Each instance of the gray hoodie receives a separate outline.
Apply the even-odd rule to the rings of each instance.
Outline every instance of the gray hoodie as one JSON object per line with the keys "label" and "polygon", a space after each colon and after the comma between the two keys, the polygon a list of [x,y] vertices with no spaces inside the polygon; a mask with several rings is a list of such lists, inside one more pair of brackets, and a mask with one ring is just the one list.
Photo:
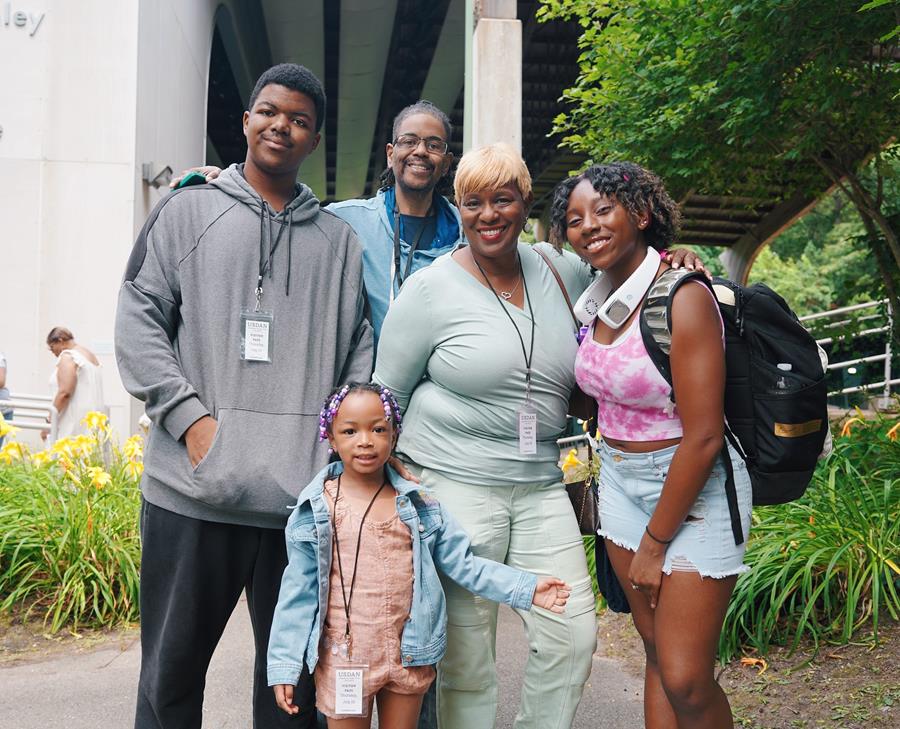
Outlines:
{"label": "gray hoodie", "polygon": [[[283,527],[299,492],[327,462],[326,449],[317,443],[319,413],[323,400],[336,384],[370,379],[373,356],[373,333],[365,314],[365,295],[362,280],[362,247],[350,226],[324,210],[307,186],[299,185],[296,197],[277,216],[246,181],[240,166],[232,165],[211,184],[185,188],[169,195],[151,213],[133,248],[119,297],[115,331],[117,363],[127,391],[143,402],[153,423],[146,452],[142,490],[144,498],[159,507],[196,519],[274,528]],[[286,222],[262,285],[261,309],[273,312],[272,363],[243,361],[240,357],[241,309],[253,309],[261,256],[265,259]],[[182,437],[190,425],[208,413],[218,421],[218,429],[207,456],[193,469]]]}

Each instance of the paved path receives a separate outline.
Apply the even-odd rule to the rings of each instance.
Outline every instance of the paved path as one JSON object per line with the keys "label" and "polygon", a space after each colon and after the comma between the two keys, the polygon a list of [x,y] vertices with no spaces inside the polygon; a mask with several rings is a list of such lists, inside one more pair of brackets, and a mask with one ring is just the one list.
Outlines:
{"label": "paved path", "polygon": [[[140,642],[135,638],[113,641],[91,652],[72,652],[41,661],[0,668],[0,728],[5,729],[44,729],[49,726],[70,729],[129,729],[133,721],[135,687],[139,670]],[[243,599],[231,620],[213,659],[208,679],[204,712],[204,729],[249,729],[250,679],[252,670],[251,629]],[[627,675],[616,662],[595,656],[593,671],[572,729],[628,729],[641,726],[640,682]],[[521,622],[511,610],[502,607],[498,639],[498,669],[500,676],[500,704],[496,728],[510,729],[516,712],[522,672],[527,653]]]}

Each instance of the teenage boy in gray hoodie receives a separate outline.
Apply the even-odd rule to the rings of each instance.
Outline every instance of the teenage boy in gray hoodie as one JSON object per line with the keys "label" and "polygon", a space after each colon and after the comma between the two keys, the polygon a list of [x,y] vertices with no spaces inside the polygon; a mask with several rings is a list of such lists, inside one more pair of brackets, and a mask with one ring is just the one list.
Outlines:
{"label": "teenage boy in gray hoodie", "polygon": [[142,491],[141,637],[142,659],[135,728],[200,727],[205,674],[214,649],[242,591],[246,591],[257,651],[253,698],[254,728],[316,725],[311,678],[301,679],[298,716],[289,717],[278,710],[267,687],[265,658],[273,612],[286,559],[283,526],[299,491],[327,461],[327,451],[316,446],[320,403],[338,383],[370,379],[374,337],[365,313],[361,246],[349,225],[324,210],[308,187],[296,182],[298,168],[318,144],[326,99],[320,81],[303,66],[283,64],[265,71],[255,86],[242,122],[248,146],[245,164],[228,167],[213,183],[185,188],[166,197],[151,214],[135,244],[120,293],[116,325],[117,362],[127,390],[143,402],[153,423],[146,452]]}

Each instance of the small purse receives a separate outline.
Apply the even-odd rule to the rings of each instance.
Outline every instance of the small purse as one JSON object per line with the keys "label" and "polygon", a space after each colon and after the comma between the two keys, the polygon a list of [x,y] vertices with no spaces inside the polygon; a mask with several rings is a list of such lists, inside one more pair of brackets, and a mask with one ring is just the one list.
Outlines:
{"label": "small purse", "polygon": [[[596,479],[589,471],[588,476],[583,480],[565,484],[566,491],[572,505],[581,534],[587,536],[596,536],[599,525],[598,490]],[[588,448],[588,465],[592,458],[592,448],[589,441]]]}

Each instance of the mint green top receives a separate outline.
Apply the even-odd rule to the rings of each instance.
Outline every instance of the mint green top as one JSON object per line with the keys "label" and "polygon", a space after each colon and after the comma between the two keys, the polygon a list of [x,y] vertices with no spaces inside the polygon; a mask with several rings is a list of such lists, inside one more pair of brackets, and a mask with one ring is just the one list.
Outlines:
{"label": "mint green top", "polygon": [[[458,481],[496,486],[560,481],[558,439],[564,430],[569,396],[574,383],[574,362],[578,347],[573,320],[557,281],[543,259],[528,244],[519,244],[525,282],[535,316],[535,338],[532,365],[532,400],[538,412],[538,442],[536,455],[519,455],[517,411],[525,401],[525,365],[521,344],[510,320],[500,307],[508,309],[529,350],[531,326],[527,303],[523,309],[499,300],[448,254],[410,277],[388,312],[379,341],[374,380],[393,391],[405,413],[397,452],[419,465]],[[590,269],[572,252],[557,253],[549,244],[539,244],[548,254],[562,277],[573,303],[591,281]]]}

